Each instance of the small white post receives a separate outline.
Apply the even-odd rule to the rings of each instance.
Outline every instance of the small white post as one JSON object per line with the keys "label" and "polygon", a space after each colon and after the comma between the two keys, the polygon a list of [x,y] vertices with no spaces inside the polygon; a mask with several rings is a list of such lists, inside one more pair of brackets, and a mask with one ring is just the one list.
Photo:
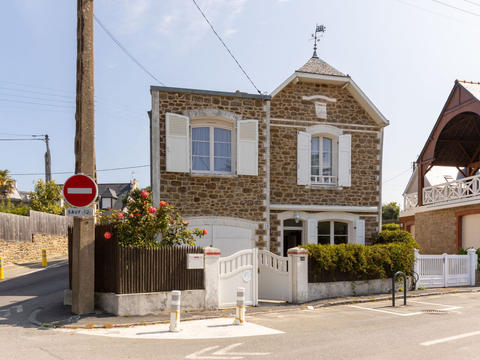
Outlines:
{"label": "small white post", "polygon": [[476,254],[476,250],[472,248],[471,248],[467,250],[467,253],[469,257],[469,264],[470,280],[470,284],[471,286],[475,286],[476,281],[475,276],[476,278],[476,272],[478,261],[478,255]]}
{"label": "small white post", "polygon": [[418,249],[414,249],[414,272],[418,275],[418,279],[416,282],[415,286],[415,290],[418,290],[420,279],[420,256],[419,251]]}
{"label": "small white post", "polygon": [[171,303],[170,307],[171,309],[170,314],[171,312],[170,319],[170,329],[169,327],[170,332],[179,332],[180,330],[180,296],[181,292],[176,290],[171,292]]}
{"label": "small white post", "polygon": [[236,299],[236,312],[235,319],[233,324],[236,325],[244,325],[245,321],[245,288],[241,287],[238,287],[236,291],[237,296]]}

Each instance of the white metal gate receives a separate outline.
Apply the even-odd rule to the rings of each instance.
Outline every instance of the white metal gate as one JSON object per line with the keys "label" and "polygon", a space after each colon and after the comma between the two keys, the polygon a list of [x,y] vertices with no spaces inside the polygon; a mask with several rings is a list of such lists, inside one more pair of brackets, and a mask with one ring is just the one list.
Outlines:
{"label": "white metal gate", "polygon": [[258,282],[259,288],[258,295],[260,299],[269,300],[281,300],[291,302],[291,290],[290,285],[291,279],[289,273],[289,262],[288,257],[282,257],[265,250],[259,250],[258,255]]}
{"label": "white metal gate", "polygon": [[475,284],[475,271],[477,264],[477,254],[467,255],[420,255],[416,250],[415,259],[415,271],[420,275],[416,286],[422,286],[426,288],[439,287],[472,286]]}
{"label": "white metal gate", "polygon": [[245,299],[246,305],[251,305],[256,306],[258,302],[258,249],[254,248],[240,251],[226,257],[220,258],[219,263],[219,307],[234,307],[236,303],[236,291],[237,287],[245,287]]}

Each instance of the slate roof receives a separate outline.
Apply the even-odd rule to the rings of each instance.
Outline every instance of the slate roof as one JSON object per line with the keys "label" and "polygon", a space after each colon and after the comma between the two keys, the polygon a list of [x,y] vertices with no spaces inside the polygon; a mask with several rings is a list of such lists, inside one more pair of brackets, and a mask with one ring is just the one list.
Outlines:
{"label": "slate roof", "polygon": [[340,76],[345,77],[346,75],[336,69],[324,61],[315,56],[306,61],[308,62],[296,71],[300,72],[309,73],[315,74],[326,75]]}
{"label": "slate roof", "polygon": [[130,191],[131,184],[129,183],[115,183],[107,184],[109,183],[105,184],[98,184],[98,189],[100,197],[107,197],[121,199],[123,195],[127,195]]}

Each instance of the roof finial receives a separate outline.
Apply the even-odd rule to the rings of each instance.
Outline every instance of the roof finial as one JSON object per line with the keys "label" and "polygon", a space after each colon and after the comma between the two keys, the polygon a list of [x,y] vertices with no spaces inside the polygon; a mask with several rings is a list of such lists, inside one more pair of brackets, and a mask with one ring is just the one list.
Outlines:
{"label": "roof finial", "polygon": [[319,41],[318,37],[317,39],[317,34],[319,33],[323,33],[319,37],[323,35],[323,34],[326,30],[326,27],[323,25],[318,25],[317,23],[316,28],[314,34],[312,34],[312,39],[314,39],[314,47],[313,58],[318,58],[316,50],[317,50],[317,41]]}

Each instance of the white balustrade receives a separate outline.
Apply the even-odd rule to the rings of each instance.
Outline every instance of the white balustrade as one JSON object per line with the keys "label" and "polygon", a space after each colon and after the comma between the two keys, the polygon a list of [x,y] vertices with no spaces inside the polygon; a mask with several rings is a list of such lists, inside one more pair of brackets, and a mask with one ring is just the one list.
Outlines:
{"label": "white balustrade", "polygon": [[426,205],[441,203],[456,200],[480,196],[480,175],[474,176],[452,181],[429,187],[425,187],[423,190],[423,204]]}
{"label": "white balustrade", "polygon": [[418,194],[416,193],[412,193],[408,194],[405,194],[404,197],[404,210],[409,210],[407,209],[415,208],[418,204]]}

